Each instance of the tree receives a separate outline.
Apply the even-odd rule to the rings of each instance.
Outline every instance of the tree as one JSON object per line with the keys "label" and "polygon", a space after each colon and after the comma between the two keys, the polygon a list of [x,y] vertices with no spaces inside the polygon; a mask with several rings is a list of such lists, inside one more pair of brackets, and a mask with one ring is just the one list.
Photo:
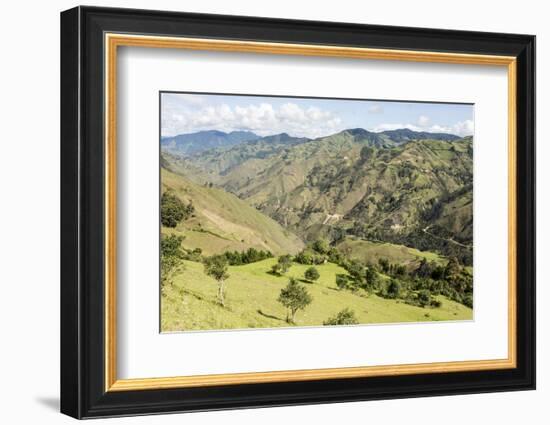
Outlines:
{"label": "tree", "polygon": [[366,283],[367,287],[371,289],[378,289],[380,285],[380,278],[378,274],[374,269],[372,266],[367,268],[365,273]]}
{"label": "tree", "polygon": [[444,279],[445,275],[445,269],[444,267],[439,265],[435,265],[433,269],[430,277],[435,280],[439,280]]}
{"label": "tree", "polygon": [[417,298],[418,304],[422,307],[424,307],[430,304],[432,300],[431,293],[427,290],[423,289],[418,292]]}
{"label": "tree", "polygon": [[181,247],[181,243],[184,239],[184,237],[173,234],[167,236],[163,235],[161,239],[160,244],[161,256],[181,256],[182,254]]}
{"label": "tree", "polygon": [[338,264],[342,261],[342,255],[339,250],[333,247],[331,248],[330,248],[327,255],[328,255],[328,260],[333,263]]}
{"label": "tree", "polygon": [[393,268],[393,274],[396,276],[402,277],[406,275],[406,267],[403,265],[399,265],[395,264]]}
{"label": "tree", "polygon": [[305,272],[304,277],[305,275],[305,279],[311,282],[315,281],[319,279],[320,275],[318,271],[315,267],[309,267]]}
{"label": "tree", "polygon": [[183,236],[170,235],[168,236],[162,236],[160,244],[161,257],[160,261],[161,275],[161,285],[163,288],[167,284],[172,285],[174,276],[183,269],[183,265],[182,261],[184,254],[181,248],[181,243],[184,238]]}
{"label": "tree", "polygon": [[290,268],[292,264],[292,257],[289,255],[283,255],[278,258],[278,269],[277,273],[280,274],[285,274]]}
{"label": "tree", "polygon": [[450,280],[456,277],[460,272],[460,265],[456,257],[451,257],[448,262],[445,269],[444,276],[445,274],[445,279]]}
{"label": "tree", "polygon": [[330,248],[328,242],[324,239],[317,239],[312,245],[312,249],[315,251],[320,254],[326,254],[328,253]]}
{"label": "tree", "polygon": [[355,288],[356,289],[365,287],[365,276],[366,278],[365,268],[358,260],[353,259],[346,265],[346,269],[350,275],[352,283]]}
{"label": "tree", "polygon": [[160,265],[161,269],[161,287],[164,288],[168,284],[173,285],[173,279],[177,273],[183,269],[183,265],[178,258],[172,257],[161,257]]}
{"label": "tree", "polygon": [[228,263],[226,257],[222,255],[214,255],[216,256],[207,257],[204,261],[204,272],[209,276],[215,279],[218,283],[218,300],[222,306],[225,306],[225,281],[229,278],[228,269]]}
{"label": "tree", "polygon": [[388,259],[384,258],[379,258],[378,262],[383,272],[387,274],[388,273],[390,269],[390,265]]}
{"label": "tree", "polygon": [[305,250],[303,250],[294,256],[294,261],[300,264],[309,265],[314,264],[314,259],[312,253]]}
{"label": "tree", "polygon": [[323,325],[354,325],[359,323],[355,315],[354,311],[348,308],[344,308],[346,309],[340,311],[336,316],[330,318],[326,321],[323,322]]}
{"label": "tree", "polygon": [[386,290],[386,297],[394,299],[399,297],[401,293],[401,286],[400,282],[394,279],[391,279]]}
{"label": "tree", "polygon": [[161,199],[161,223],[166,227],[174,228],[183,220],[189,218],[194,211],[194,207],[191,202],[187,206],[170,190],[163,192]]}
{"label": "tree", "polygon": [[278,300],[283,306],[287,308],[290,315],[287,312],[287,317],[286,319],[288,323],[295,323],[295,315],[298,310],[303,310],[312,302],[312,298],[305,287],[299,284],[295,278],[290,278],[287,286],[281,290]]}
{"label": "tree", "polygon": [[433,264],[428,263],[427,259],[423,258],[420,263],[416,270],[414,272],[415,275],[419,277],[424,278],[431,276],[431,275],[433,271]]}

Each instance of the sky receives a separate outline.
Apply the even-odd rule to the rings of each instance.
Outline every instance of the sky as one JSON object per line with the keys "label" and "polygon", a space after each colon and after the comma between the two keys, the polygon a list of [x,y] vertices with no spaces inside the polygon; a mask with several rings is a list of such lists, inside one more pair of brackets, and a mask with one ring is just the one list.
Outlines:
{"label": "sky", "polygon": [[190,94],[182,93],[161,93],[161,133],[163,137],[196,132],[204,130],[217,130],[227,132],[244,130],[253,132],[261,136],[283,133],[287,133],[292,136],[314,138],[330,135],[351,128],[361,128],[376,132],[401,128],[407,128],[417,131],[442,132],[454,134],[461,136],[473,135],[474,125],[474,105],[365,100],[352,100],[231,95]]}

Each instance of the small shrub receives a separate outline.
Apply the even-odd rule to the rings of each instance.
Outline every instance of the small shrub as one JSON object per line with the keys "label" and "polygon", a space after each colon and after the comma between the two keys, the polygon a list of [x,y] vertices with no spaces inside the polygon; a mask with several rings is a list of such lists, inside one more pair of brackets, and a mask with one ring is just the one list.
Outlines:
{"label": "small shrub", "polygon": [[429,306],[432,300],[431,293],[427,290],[420,290],[417,295],[417,301],[419,306],[424,307]]}
{"label": "small shrub", "polygon": [[346,275],[342,274],[336,274],[335,283],[339,290],[343,290],[348,288],[348,278]]}
{"label": "small shrub", "polygon": [[359,323],[355,315],[354,311],[349,309],[350,308],[346,308],[340,311],[337,315],[328,319],[328,320],[322,323],[325,325],[354,325]]}
{"label": "small shrub", "polygon": [[311,282],[315,281],[319,279],[320,275],[318,271],[315,267],[309,267],[305,272],[304,276],[306,280],[310,281]]}

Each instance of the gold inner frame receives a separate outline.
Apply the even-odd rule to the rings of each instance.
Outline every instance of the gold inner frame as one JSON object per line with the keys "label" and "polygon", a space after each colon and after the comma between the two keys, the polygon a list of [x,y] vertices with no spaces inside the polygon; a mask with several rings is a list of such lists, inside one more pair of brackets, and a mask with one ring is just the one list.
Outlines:
{"label": "gold inner frame", "polygon": [[[106,33],[105,41],[105,209],[105,391],[122,391],[260,383],[400,375],[505,369],[515,368],[517,363],[516,350],[516,256],[517,250],[516,231],[516,83],[516,57],[503,56],[346,47],[318,45],[294,44],[134,35]],[[316,56],[399,61],[503,66],[507,68],[508,76],[508,357],[504,359],[353,367],[260,372],[166,377],[162,378],[118,379],[116,371],[117,354],[116,295],[116,233],[116,198],[117,75],[117,48],[120,46],[238,52],[268,54]]]}

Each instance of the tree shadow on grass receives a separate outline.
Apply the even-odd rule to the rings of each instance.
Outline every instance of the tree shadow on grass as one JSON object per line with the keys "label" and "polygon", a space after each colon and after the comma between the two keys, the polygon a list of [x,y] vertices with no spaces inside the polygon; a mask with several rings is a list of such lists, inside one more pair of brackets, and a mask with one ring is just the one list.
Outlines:
{"label": "tree shadow on grass", "polygon": [[284,322],[286,322],[286,320],[279,318],[279,317],[264,313],[261,309],[258,309],[257,312],[259,314],[267,318],[268,318]]}
{"label": "tree shadow on grass", "polygon": [[225,307],[220,304],[217,299],[212,299],[208,298],[197,292],[187,289],[181,289],[181,292],[188,295],[192,296],[197,299],[225,309],[232,311],[227,305]]}
{"label": "tree shadow on grass", "polygon": [[313,281],[310,281],[306,279],[302,278],[299,278],[298,280],[303,283],[310,285],[312,285],[316,282]]}

